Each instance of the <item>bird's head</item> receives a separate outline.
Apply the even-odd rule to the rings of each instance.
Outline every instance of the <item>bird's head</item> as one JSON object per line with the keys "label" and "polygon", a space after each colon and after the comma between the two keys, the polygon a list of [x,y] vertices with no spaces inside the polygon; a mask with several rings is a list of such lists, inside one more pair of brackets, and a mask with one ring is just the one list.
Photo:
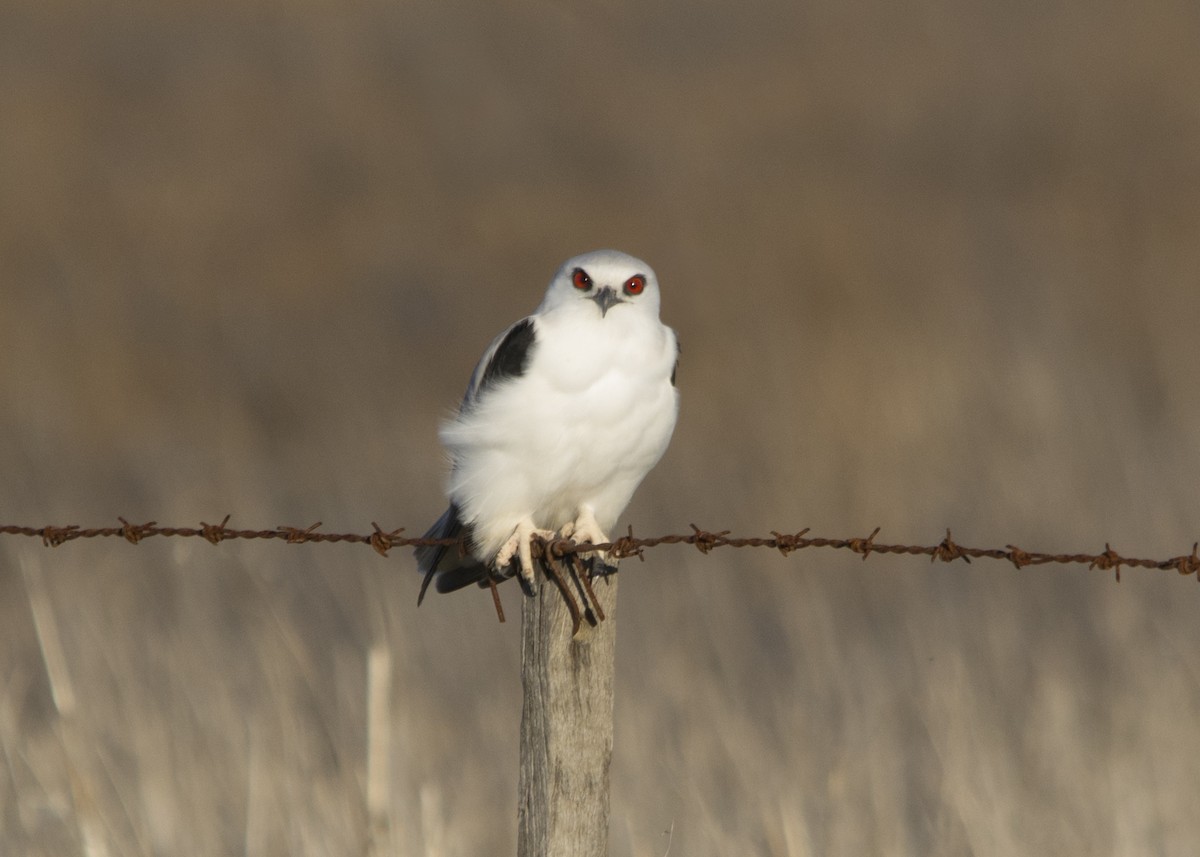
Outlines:
{"label": "bird's head", "polygon": [[611,311],[623,312],[631,309],[657,317],[660,303],[659,290],[655,273],[646,263],[625,253],[613,250],[598,250],[568,259],[559,270],[551,282],[539,311],[543,312],[568,307],[575,309],[586,306],[606,318]]}

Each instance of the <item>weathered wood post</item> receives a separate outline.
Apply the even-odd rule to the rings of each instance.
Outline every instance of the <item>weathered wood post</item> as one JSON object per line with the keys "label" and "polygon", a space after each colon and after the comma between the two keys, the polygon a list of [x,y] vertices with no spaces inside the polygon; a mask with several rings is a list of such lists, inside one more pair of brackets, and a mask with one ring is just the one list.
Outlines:
{"label": "weathered wood post", "polygon": [[535,597],[522,599],[522,666],[523,700],[520,753],[518,857],[602,857],[607,854],[609,811],[609,772],[613,740],[613,707],[617,574],[595,583],[595,595],[607,618],[593,628],[584,622],[576,638],[571,636],[572,618],[562,594],[553,582],[541,579]]}

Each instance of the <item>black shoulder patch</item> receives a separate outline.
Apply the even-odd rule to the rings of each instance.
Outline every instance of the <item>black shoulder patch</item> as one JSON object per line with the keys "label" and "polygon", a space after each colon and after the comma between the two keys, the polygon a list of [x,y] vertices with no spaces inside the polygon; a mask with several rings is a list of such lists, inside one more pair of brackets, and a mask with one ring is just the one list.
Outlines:
{"label": "black shoulder patch", "polygon": [[505,379],[522,375],[527,367],[531,349],[535,336],[534,325],[532,319],[527,318],[513,326],[497,348],[482,375],[475,392],[476,396],[485,389]]}
{"label": "black shoulder patch", "polygon": [[676,386],[676,378],[681,352],[681,345],[677,337],[677,358],[672,370],[670,378],[670,382],[672,386]]}

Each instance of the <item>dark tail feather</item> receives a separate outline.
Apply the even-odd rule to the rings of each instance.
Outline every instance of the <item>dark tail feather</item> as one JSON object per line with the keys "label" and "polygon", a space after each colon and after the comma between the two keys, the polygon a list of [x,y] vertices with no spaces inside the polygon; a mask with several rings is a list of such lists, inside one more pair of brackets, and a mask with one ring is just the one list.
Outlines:
{"label": "dark tail feather", "polygon": [[440,593],[449,593],[475,583],[485,587],[491,571],[485,564],[477,561],[473,561],[469,563],[442,571],[437,577],[436,589]]}
{"label": "dark tail feather", "polygon": [[[430,582],[437,576],[437,591],[443,593],[453,591],[476,582],[483,584],[489,575],[489,569],[470,554],[464,554],[456,544],[416,548],[415,552],[418,562],[418,570],[425,574],[418,598],[418,606],[423,600]],[[472,526],[461,521],[456,505],[452,504],[423,537],[433,539],[457,539],[465,537],[467,545],[471,543]]]}
{"label": "dark tail feather", "polygon": [[418,606],[420,606],[424,598],[428,587],[435,574],[436,570],[435,568],[431,567],[425,574],[419,593],[418,600]]}

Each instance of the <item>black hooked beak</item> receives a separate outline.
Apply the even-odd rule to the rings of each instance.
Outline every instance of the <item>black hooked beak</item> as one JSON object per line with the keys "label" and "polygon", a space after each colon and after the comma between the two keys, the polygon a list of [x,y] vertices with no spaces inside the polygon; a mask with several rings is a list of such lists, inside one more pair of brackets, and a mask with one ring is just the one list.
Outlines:
{"label": "black hooked beak", "polygon": [[598,290],[590,297],[599,307],[603,317],[611,307],[623,301],[617,291],[610,287],[605,287]]}

